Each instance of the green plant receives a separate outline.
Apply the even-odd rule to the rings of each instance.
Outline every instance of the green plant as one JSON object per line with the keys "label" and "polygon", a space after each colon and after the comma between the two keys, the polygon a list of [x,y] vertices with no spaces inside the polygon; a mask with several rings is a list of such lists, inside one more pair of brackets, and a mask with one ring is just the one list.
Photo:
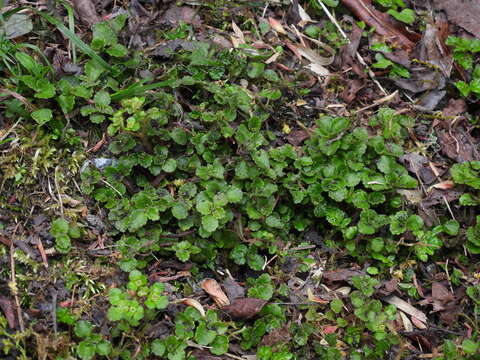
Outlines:
{"label": "green plant", "polygon": [[[363,322],[363,326],[372,332],[372,335],[375,347],[363,347],[365,359],[369,356],[379,356],[393,345],[398,344],[399,340],[388,331],[387,322],[396,319],[396,308],[392,305],[383,306],[380,300],[372,299],[374,288],[379,282],[367,275],[362,277],[358,276],[352,277],[352,284],[359,290],[353,291],[350,295],[350,299],[353,306],[355,316]],[[352,337],[349,341],[355,341]],[[357,358],[361,355],[358,352]]]}
{"label": "green plant", "polygon": [[88,322],[84,320],[80,320],[76,322],[74,329],[75,334],[77,337],[82,339],[76,347],[76,352],[80,359],[85,360],[93,359],[95,355],[104,356],[108,357],[112,351],[112,344],[107,340],[103,339],[102,335],[93,333],[93,326]]}
{"label": "green plant", "polygon": [[271,282],[271,277],[267,274],[263,274],[256,279],[249,279],[249,285],[251,286],[248,291],[248,296],[259,298],[265,300],[269,300],[273,296],[274,288]]}
{"label": "green plant", "polygon": [[454,84],[460,92],[462,96],[467,97],[471,94],[473,93],[477,98],[480,97],[480,65],[476,65],[472,73],[472,77],[470,82],[469,83],[462,80],[454,83]]}
{"label": "green plant", "polygon": [[460,184],[464,184],[478,190],[480,189],[480,161],[465,161],[467,162],[459,163],[455,164],[451,167],[450,172],[455,183]]}
{"label": "green plant", "polygon": [[380,53],[376,53],[375,58],[376,62],[372,64],[373,69],[374,68],[381,69],[389,69],[389,75],[392,77],[397,77],[410,78],[410,74],[408,70],[404,67],[386,58],[385,57],[384,55]]}
{"label": "green plant", "polygon": [[132,326],[138,326],[145,314],[145,307],[148,311],[152,311],[164,309],[168,304],[168,298],[163,294],[164,286],[162,283],[155,283],[150,286],[147,285],[147,277],[138,270],[132,270],[129,275],[129,281],[127,287],[127,291],[117,288],[110,289],[109,294],[109,301],[111,305],[108,311],[107,316],[110,321],[119,321],[119,328],[122,330],[127,330]]}
{"label": "green plant", "polygon": [[415,22],[416,18],[415,12],[411,9],[407,8],[403,0],[375,0],[375,2],[388,9],[386,12],[398,20],[408,24],[412,24]]}
{"label": "green plant", "polygon": [[55,238],[56,243],[55,245],[57,250],[62,253],[68,253],[71,248],[71,238],[76,239],[80,238],[82,236],[82,232],[80,228],[76,225],[72,223],[69,224],[65,219],[61,218],[57,218],[52,222],[50,231],[51,235]]}
{"label": "green plant", "polygon": [[171,360],[182,359],[186,358],[186,353],[187,341],[193,342],[201,346],[208,346],[210,352],[214,355],[223,355],[228,351],[229,339],[227,335],[229,324],[219,320],[217,313],[211,310],[207,311],[204,317],[195,309],[191,307],[187,307],[183,312],[178,313],[175,319],[175,333],[162,340],[157,341],[155,354]]}
{"label": "green plant", "polygon": [[470,226],[467,230],[467,240],[466,245],[468,250],[473,254],[480,254],[480,216],[476,216],[476,223],[474,226]]}
{"label": "green plant", "polygon": [[470,70],[473,68],[474,58],[474,54],[480,52],[480,40],[475,38],[470,39],[461,37],[449,36],[446,41],[446,45],[453,47],[453,57],[455,61],[459,64],[465,69]]}

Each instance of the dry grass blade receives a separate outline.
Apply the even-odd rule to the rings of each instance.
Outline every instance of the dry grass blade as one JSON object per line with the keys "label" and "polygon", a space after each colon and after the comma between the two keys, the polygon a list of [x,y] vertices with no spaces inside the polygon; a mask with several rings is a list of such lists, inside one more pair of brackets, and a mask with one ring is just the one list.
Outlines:
{"label": "dry grass blade", "polygon": [[427,316],[421,311],[417,309],[405,301],[394,295],[393,295],[382,298],[382,300],[389,304],[390,304],[401,310],[405,313],[408,314],[425,323],[427,322]]}

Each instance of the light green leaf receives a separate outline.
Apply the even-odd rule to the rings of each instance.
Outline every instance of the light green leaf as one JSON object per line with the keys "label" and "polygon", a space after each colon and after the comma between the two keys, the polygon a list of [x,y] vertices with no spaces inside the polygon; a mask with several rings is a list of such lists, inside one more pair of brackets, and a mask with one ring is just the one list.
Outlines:
{"label": "light green leaf", "polygon": [[219,224],[217,219],[211,215],[207,215],[202,217],[202,225],[205,230],[209,232],[213,232],[218,228]]}
{"label": "light green leaf", "polygon": [[42,125],[51,120],[53,116],[51,110],[49,109],[43,108],[32,112],[31,115],[34,120],[40,125]]}

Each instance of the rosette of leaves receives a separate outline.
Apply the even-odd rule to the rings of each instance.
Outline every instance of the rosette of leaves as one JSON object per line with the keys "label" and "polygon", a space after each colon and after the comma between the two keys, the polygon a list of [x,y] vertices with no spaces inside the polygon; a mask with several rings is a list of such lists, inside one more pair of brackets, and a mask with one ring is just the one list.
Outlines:
{"label": "rosette of leaves", "polygon": [[81,229],[77,225],[73,224],[69,224],[65,219],[61,218],[57,218],[52,222],[51,226],[50,233],[55,239],[55,246],[57,250],[61,253],[68,253],[71,248],[71,238],[76,239],[80,238],[82,234]]}
{"label": "rosette of leaves", "polygon": [[163,294],[164,288],[164,284],[156,282],[149,287],[147,277],[138,270],[132,270],[129,275],[129,281],[127,285],[128,292],[118,288],[111,288],[108,296],[111,306],[108,311],[107,316],[110,321],[118,321],[120,330],[128,330],[130,326],[138,326],[146,313],[144,312],[159,310],[166,308],[168,304],[168,298]]}
{"label": "rosette of leaves", "polygon": [[76,347],[76,351],[80,359],[85,360],[89,360],[95,357],[95,355],[104,356],[109,356],[112,352],[112,347],[111,343],[107,340],[103,339],[102,335],[93,333],[93,326],[88,322],[84,320],[80,320],[75,323],[74,331],[76,336],[82,339]]}
{"label": "rosette of leaves", "polygon": [[229,341],[227,334],[228,328],[228,324],[219,320],[217,313],[208,309],[204,317],[193,307],[188,307],[182,312],[177,314],[175,321],[175,334],[171,335],[164,339],[157,341],[155,355],[164,357],[170,359],[182,359],[186,357],[186,352],[187,342],[193,342],[203,346],[208,346],[210,352],[214,355],[223,355],[228,351]]}

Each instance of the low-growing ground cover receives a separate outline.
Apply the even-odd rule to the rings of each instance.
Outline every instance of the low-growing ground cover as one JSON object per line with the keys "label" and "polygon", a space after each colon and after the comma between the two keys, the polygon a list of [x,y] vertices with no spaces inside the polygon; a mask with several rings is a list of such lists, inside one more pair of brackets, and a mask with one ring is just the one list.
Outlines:
{"label": "low-growing ground cover", "polygon": [[478,39],[461,31],[465,25],[439,4],[430,10],[415,2],[389,1],[224,2],[219,0],[202,2],[157,2],[101,3],[9,4],[0,16],[0,204],[0,353],[7,359],[273,359],[477,359],[480,353],[478,318],[480,295],[478,256],[480,248],[478,120]]}

